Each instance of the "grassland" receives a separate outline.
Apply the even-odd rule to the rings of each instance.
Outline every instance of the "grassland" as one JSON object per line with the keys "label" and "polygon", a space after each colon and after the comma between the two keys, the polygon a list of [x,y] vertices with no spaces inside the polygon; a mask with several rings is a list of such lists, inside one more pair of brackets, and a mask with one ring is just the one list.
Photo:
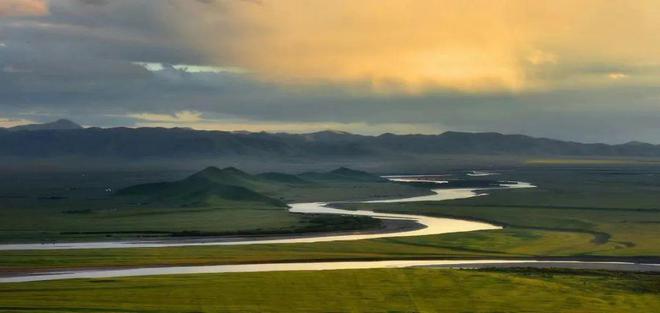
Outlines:
{"label": "grassland", "polygon": [[[520,230],[534,238],[534,231],[542,230],[567,232],[592,236],[590,241],[547,242],[548,246],[557,248],[544,251],[541,255],[555,255],[559,254],[617,256],[660,256],[660,172],[657,167],[638,167],[554,168],[542,167],[503,171],[498,179],[525,180],[533,182],[538,188],[528,189],[489,191],[490,196],[452,201],[429,203],[415,203],[404,206],[390,205],[360,205],[359,208],[381,211],[421,214],[425,215],[458,217],[488,221]],[[526,245],[524,251],[537,254],[541,252]],[[482,247],[493,247],[490,242]]]}
{"label": "grassland", "polygon": [[[282,234],[336,230],[374,229],[380,227],[380,223],[368,218],[317,216],[305,216],[289,213],[282,202],[290,202],[357,199],[422,194],[427,190],[381,181],[353,181],[338,174],[328,175],[318,173],[313,177],[328,178],[321,181],[290,182],[286,180],[296,176],[270,175],[268,179],[242,173],[213,177],[224,183],[236,184],[227,189],[227,185],[208,185],[198,180],[188,182],[185,174],[179,173],[159,176],[152,173],[124,173],[125,177],[119,177],[112,173],[55,173],[41,177],[16,175],[0,178],[0,242],[37,242],[119,240],[124,239],[167,237],[189,235],[249,235]],[[117,196],[116,191],[125,187],[143,183],[138,186],[157,187],[163,184],[148,184],[154,181],[178,181],[164,189],[152,188],[157,194]],[[222,196],[236,197],[241,199],[226,198]]]}
{"label": "grassland", "polygon": [[22,242],[91,241],[171,238],[207,236],[287,234],[306,232],[334,231],[379,228],[381,222],[363,217],[331,216],[324,217],[290,214],[285,209],[269,207],[257,204],[227,203],[221,207],[177,208],[140,208],[128,210],[107,210],[85,211],[78,213],[58,212],[36,209],[10,209],[0,210],[0,242]]}
{"label": "grassland", "polygon": [[508,226],[503,230],[499,230],[417,237],[410,237],[344,242],[223,247],[213,247],[48,251],[0,251],[0,271],[17,271],[62,268],[111,266],[125,267],[166,265],[223,264],[258,262],[439,258],[536,258],[541,257],[564,258],[618,258],[630,260],[644,260],[657,262],[660,257],[660,210],[657,206],[660,192],[660,180],[657,168],[552,168],[542,167],[501,171],[497,179],[513,179],[529,181],[539,185],[534,189],[490,191],[490,196],[436,203],[379,204],[351,204],[346,207],[443,216],[453,216],[490,221]]}
{"label": "grassland", "polygon": [[534,270],[467,271],[418,268],[420,269],[394,269],[222,274],[189,275],[57,281],[0,285],[0,312],[240,312],[511,312],[598,312],[602,313],[649,312],[660,312],[660,280],[653,274],[624,274],[588,271]]}
{"label": "grassland", "polygon": [[[579,167],[539,166],[498,171],[497,180],[523,180],[539,185],[534,189],[489,191],[489,196],[454,201],[396,204],[336,204],[348,208],[477,219],[505,225],[506,229],[430,236],[388,238],[373,240],[273,245],[182,247],[139,249],[32,251],[0,251],[0,274],[71,268],[124,267],[172,265],[195,265],[332,260],[422,259],[427,258],[549,258],[660,261],[660,209],[657,196],[660,192],[660,169],[652,167]],[[660,312],[660,280],[658,274],[557,270],[449,270],[416,268],[332,271],[186,275],[57,281],[0,285],[0,312],[369,312]],[[136,208],[106,212],[100,205],[91,213],[75,212],[50,225],[41,220],[31,221],[35,212],[3,210],[13,220],[2,227],[27,223],[24,229],[53,227],[54,232],[90,222],[89,229],[132,229],[153,224],[168,230],[200,229],[210,231],[256,227],[241,219],[246,213],[253,214],[254,220],[282,231],[310,223],[316,229],[345,225],[347,220],[337,220],[328,224],[319,221],[281,220],[284,210],[252,205],[243,208],[235,203],[228,208]],[[306,196],[359,198],[380,195],[400,196],[408,191],[389,184],[358,183],[289,190],[286,199]],[[455,171],[452,177],[463,179],[484,179],[465,177],[464,171]],[[53,215],[65,214],[63,205]],[[27,206],[22,209],[44,210],[37,207]]]}

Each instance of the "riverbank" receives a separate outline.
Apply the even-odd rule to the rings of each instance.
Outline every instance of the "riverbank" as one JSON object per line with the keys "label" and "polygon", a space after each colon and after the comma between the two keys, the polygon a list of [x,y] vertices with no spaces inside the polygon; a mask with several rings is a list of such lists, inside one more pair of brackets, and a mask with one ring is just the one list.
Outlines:
{"label": "riverbank", "polygon": [[[190,246],[275,244],[294,243],[309,243],[335,241],[358,240],[399,237],[432,235],[483,230],[501,229],[501,227],[488,223],[458,219],[405,214],[379,213],[371,211],[361,210],[339,209],[330,207],[328,203],[318,202],[288,204],[290,213],[309,214],[330,214],[342,216],[351,216],[368,217],[390,222],[383,229],[348,233],[337,232],[305,234],[296,234],[284,236],[242,237],[207,237],[170,240],[115,241],[64,243],[13,244],[0,244],[0,251],[41,250],[100,249],[143,248],[177,247]],[[433,195],[393,199],[360,201],[351,203],[386,203],[451,200],[469,198],[486,194],[482,191],[487,189],[461,189],[432,189]],[[491,189],[506,189],[529,188],[536,187],[528,183],[518,182],[508,182],[500,187]]]}

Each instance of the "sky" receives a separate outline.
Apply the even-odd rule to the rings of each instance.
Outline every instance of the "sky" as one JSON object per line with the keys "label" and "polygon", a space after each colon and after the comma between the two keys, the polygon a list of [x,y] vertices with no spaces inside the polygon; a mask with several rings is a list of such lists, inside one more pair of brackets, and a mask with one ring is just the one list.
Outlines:
{"label": "sky", "polygon": [[559,0],[553,1],[441,0],[0,0],[0,127],[67,118],[84,125],[106,127],[185,127],[214,130],[237,130],[304,133],[331,129],[363,134],[398,133],[435,134],[450,130],[457,131],[514,133],[586,142],[621,143],[634,140],[660,144],[660,3],[656,0]]}

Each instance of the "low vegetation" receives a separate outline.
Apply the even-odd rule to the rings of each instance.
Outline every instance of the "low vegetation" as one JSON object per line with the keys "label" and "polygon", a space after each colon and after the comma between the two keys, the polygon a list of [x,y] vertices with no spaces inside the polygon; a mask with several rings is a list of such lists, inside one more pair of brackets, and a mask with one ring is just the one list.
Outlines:
{"label": "low vegetation", "polygon": [[[445,216],[452,216],[491,221],[500,224],[507,225],[506,229],[430,236],[390,238],[372,240],[302,244],[263,245],[226,247],[218,246],[174,248],[90,250],[48,251],[0,251],[0,271],[16,271],[62,268],[109,266],[127,267],[172,264],[178,265],[329,260],[415,259],[424,258],[537,258],[541,257],[622,260],[657,262],[660,258],[660,226],[660,213],[657,206],[657,195],[660,191],[659,171],[652,168],[597,168],[567,169],[543,167],[501,171],[497,179],[509,180],[518,179],[537,183],[538,188],[489,191],[489,196],[455,201],[395,204],[347,204],[346,207]],[[275,212],[263,209],[262,214]],[[464,175],[456,172],[453,177]],[[345,223],[338,221],[334,226]]]}
{"label": "low vegetation", "polygon": [[111,175],[90,174],[109,185],[98,186],[98,181],[87,180],[87,174],[73,173],[68,177],[33,183],[24,178],[25,186],[0,185],[0,242],[35,242],[109,240],[140,238],[154,238],[190,236],[250,235],[285,234],[307,232],[378,229],[381,222],[367,218],[336,216],[313,216],[288,213],[286,203],[292,202],[357,199],[422,194],[429,190],[389,182],[378,176],[345,168],[328,172],[293,175],[281,173],[249,174],[234,168],[221,169],[210,167],[184,178],[138,184],[126,181],[133,176],[126,172],[125,180],[114,181]]}
{"label": "low vegetation", "polygon": [[269,312],[517,312],[625,313],[630,312],[660,312],[660,279],[654,274],[623,274],[592,271],[542,270],[490,270],[470,271],[415,268],[417,269],[391,269],[223,274],[183,275],[104,279],[71,280],[0,285],[0,312],[30,311],[37,312]]}
{"label": "low vegetation", "polygon": [[[566,255],[583,256],[587,255],[641,257],[660,257],[660,203],[657,198],[660,193],[660,170],[656,167],[593,167],[579,168],[535,167],[502,172],[497,179],[510,180],[525,180],[535,183],[539,188],[488,191],[489,196],[451,201],[406,204],[405,206],[392,204],[370,204],[350,205],[351,207],[381,211],[419,214],[433,216],[445,216],[488,221],[517,230],[523,241],[515,240],[523,245],[518,247],[498,245],[504,235],[499,233],[452,234],[448,236],[458,240],[461,246],[466,247],[466,240],[470,237],[468,247],[500,251],[517,252],[538,255]],[[540,231],[546,231],[576,234],[574,240],[553,242],[547,240],[545,247],[534,245]]]}

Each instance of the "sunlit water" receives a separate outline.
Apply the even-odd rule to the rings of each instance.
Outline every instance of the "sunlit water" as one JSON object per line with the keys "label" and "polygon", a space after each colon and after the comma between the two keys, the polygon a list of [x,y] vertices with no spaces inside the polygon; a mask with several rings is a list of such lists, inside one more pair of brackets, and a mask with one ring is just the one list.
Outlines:
{"label": "sunlit water", "polygon": [[[361,210],[347,210],[328,207],[326,203],[318,202],[290,204],[290,212],[306,214],[331,214],[361,216],[366,216],[386,220],[406,220],[421,224],[418,229],[389,232],[354,234],[299,236],[294,236],[282,238],[258,239],[204,239],[198,240],[126,241],[33,244],[8,244],[0,245],[0,251],[17,250],[53,250],[76,249],[142,248],[172,247],[187,246],[222,246],[268,244],[303,243],[310,243],[400,237],[430,235],[472,231],[501,229],[501,227],[487,223],[457,219],[404,214],[383,213]],[[434,189],[432,195],[395,199],[363,201],[363,203],[393,203],[452,200],[485,195],[484,189]],[[535,186],[528,183],[520,182],[508,182],[499,188],[530,188]]]}
{"label": "sunlit water", "polygon": [[[161,275],[224,273],[285,271],[308,271],[354,269],[397,268],[424,266],[459,268],[468,268],[510,266],[558,267],[646,271],[660,271],[660,264],[639,264],[622,262],[541,261],[537,260],[386,260],[380,261],[311,262],[305,263],[281,263],[162,267],[146,268],[85,270],[25,274],[16,276],[0,277],[0,283],[8,283],[71,279],[85,279]],[[414,221],[424,226],[420,229],[386,233],[305,237],[259,240],[218,242],[107,242],[55,244],[0,245],[0,250],[61,249],[124,248],[216,245],[234,245],[323,242],[327,241],[354,240],[439,234],[480,230],[498,229],[501,227],[485,223],[445,218],[439,218],[416,215],[383,213],[361,210],[347,210],[328,207],[324,202],[290,204],[290,212],[308,214],[333,214],[363,216],[368,216],[381,219]],[[385,203],[452,200],[486,195],[485,189],[435,189],[433,195],[396,199],[364,201],[368,203]],[[507,182],[499,188],[531,188],[536,186],[521,182]],[[439,183],[443,181],[433,181]]]}
{"label": "sunlit water", "polygon": [[623,262],[595,262],[561,261],[515,260],[387,260],[385,261],[365,261],[331,262],[285,263],[194,266],[161,267],[147,268],[123,269],[93,270],[87,270],[56,272],[8,277],[0,277],[0,283],[12,283],[38,281],[73,279],[84,279],[122,277],[161,275],[199,274],[220,273],[269,272],[280,271],[308,271],[331,270],[387,268],[398,268],[428,266],[455,268],[470,268],[508,266],[523,266],[558,267],[625,270],[640,271],[660,271],[660,264],[639,264]]}

